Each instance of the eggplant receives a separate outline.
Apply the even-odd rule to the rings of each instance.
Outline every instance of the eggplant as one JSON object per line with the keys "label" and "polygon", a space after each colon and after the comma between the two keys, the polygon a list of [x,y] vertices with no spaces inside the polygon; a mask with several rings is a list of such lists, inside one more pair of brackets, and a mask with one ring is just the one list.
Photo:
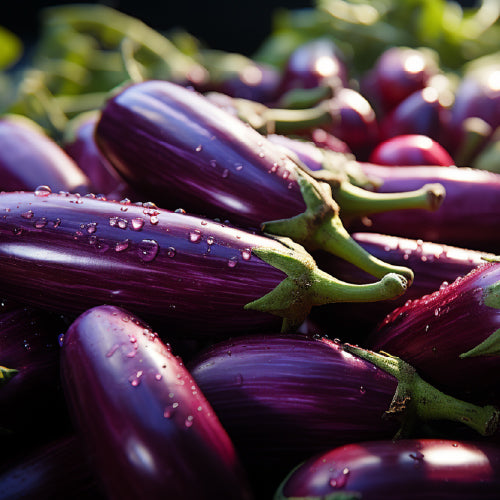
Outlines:
{"label": "eggplant", "polygon": [[[494,258],[495,254],[425,241],[367,232],[352,233],[352,238],[370,253],[380,259],[396,265],[406,265],[413,270],[415,277],[412,284],[403,295],[393,300],[379,301],[375,303],[339,304],[326,305],[313,309],[310,314],[312,320],[322,327],[323,331],[350,342],[354,341],[363,343],[366,338],[389,313],[409,300],[414,300],[434,292],[463,276],[479,266]],[[323,252],[315,252],[314,257],[320,268],[344,281],[355,283],[366,283],[370,277],[364,272],[344,261]]]}
{"label": "eggplant", "polygon": [[395,210],[390,212],[375,214],[364,220],[353,221],[347,226],[350,232],[367,231],[423,240],[496,253],[500,252],[500,242],[496,232],[490,229],[498,225],[500,213],[500,174],[466,167],[410,166],[406,167],[384,166],[361,162],[364,174],[379,184],[377,191],[387,193],[418,189],[429,183],[440,183],[444,188],[446,195],[439,209],[433,213],[422,210]]}
{"label": "eggplant", "polygon": [[[478,407],[449,397],[433,389],[415,374],[414,370],[397,358],[382,355],[323,337],[310,337],[298,334],[262,334],[226,340],[213,345],[190,361],[187,366],[194,379],[211,404],[236,446],[245,465],[258,476],[272,470],[274,477],[312,455],[346,443],[377,439],[389,439],[398,434],[405,437],[415,419],[447,419],[470,424],[482,434],[492,434],[497,426],[498,410],[490,406]],[[404,418],[400,426],[399,417]]]}
{"label": "eggplant", "polygon": [[281,316],[285,330],[302,322],[313,305],[335,300],[379,300],[399,295],[405,291],[408,282],[401,275],[389,274],[374,284],[351,286],[323,273],[302,247],[291,242],[254,234],[210,220],[157,208],[153,203],[117,202],[68,194],[56,194],[44,190],[34,193],[0,193],[0,266],[1,272],[0,295],[59,312],[78,314],[91,307],[106,303],[120,305],[153,320],[168,320],[178,333],[215,334],[249,332],[261,327],[279,326]]}
{"label": "eggplant", "polygon": [[61,352],[61,375],[66,398],[77,429],[86,445],[96,472],[110,500],[128,498],[152,500],[162,498],[185,500],[222,498],[227,499],[251,499],[251,493],[244,473],[230,439],[210,405],[179,358],[175,356],[169,344],[163,343],[147,324],[124,309],[104,305],[87,310],[73,322],[65,334]]}
{"label": "eggplant", "polygon": [[70,191],[85,194],[91,192],[91,182],[87,176],[72,159],[54,140],[49,137],[37,123],[26,117],[12,114],[0,117],[0,168],[1,178],[0,189],[4,191],[24,190],[32,191],[41,185],[48,185],[54,191]]}
{"label": "eggplant", "polygon": [[437,386],[460,397],[476,400],[483,398],[498,402],[499,367],[500,363],[498,343],[500,330],[500,304],[498,300],[500,281],[500,262],[487,262],[431,294],[408,302],[388,315],[380,325],[365,341],[365,345],[376,351],[383,350],[402,358],[417,369],[422,376]]}
{"label": "eggplant", "polygon": [[96,128],[95,136],[98,146],[106,157],[129,182],[165,208],[181,207],[189,212],[215,217],[228,217],[233,224],[289,237],[310,250],[321,247],[352,261],[378,278],[390,272],[397,272],[404,275],[411,281],[411,272],[406,268],[393,268],[372,258],[356,245],[345,230],[338,215],[338,208],[327,185],[317,182],[300,170],[292,160],[263,136],[195,91],[164,81],[149,81],[129,86],[107,101]]}
{"label": "eggplant", "polygon": [[59,337],[68,327],[61,317],[31,307],[19,306],[0,314],[0,366],[9,367],[10,380],[4,375],[3,379],[4,383],[0,383],[0,428],[3,432],[2,439],[2,461],[15,451],[32,449],[36,445],[47,439],[57,437],[64,429],[70,427],[59,379]]}
{"label": "eggplant", "polygon": [[66,500],[70,497],[75,500],[105,499],[90,464],[80,439],[75,434],[68,434],[43,444],[30,452],[11,461],[0,469],[0,500]]}
{"label": "eggplant", "polygon": [[497,499],[500,486],[500,448],[490,443],[469,441],[434,439],[409,439],[396,441],[386,440],[348,444],[310,458],[298,466],[284,479],[275,495],[274,500],[306,498],[310,500],[331,499],[395,500],[446,499],[454,500]]}

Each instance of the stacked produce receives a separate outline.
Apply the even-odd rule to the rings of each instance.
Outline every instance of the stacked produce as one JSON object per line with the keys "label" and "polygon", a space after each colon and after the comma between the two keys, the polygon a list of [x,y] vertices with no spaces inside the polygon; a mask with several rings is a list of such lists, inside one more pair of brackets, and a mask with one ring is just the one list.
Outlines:
{"label": "stacked produce", "polygon": [[39,37],[26,55],[15,34],[0,30],[0,381],[1,421],[0,499],[259,499],[497,498],[500,484],[500,298],[500,168],[498,159],[500,115],[500,7],[492,0],[465,9],[453,2],[317,0],[310,8],[277,10],[272,30],[254,55],[214,49],[183,29],[161,33],[135,18],[103,5],[75,4],[43,10]]}

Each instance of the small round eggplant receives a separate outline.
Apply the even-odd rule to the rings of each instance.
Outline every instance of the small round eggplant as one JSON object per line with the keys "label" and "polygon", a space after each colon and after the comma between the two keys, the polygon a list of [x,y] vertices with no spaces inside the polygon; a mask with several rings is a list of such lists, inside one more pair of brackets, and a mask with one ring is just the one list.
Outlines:
{"label": "small round eggplant", "polygon": [[274,496],[274,500],[298,499],[319,500],[323,499],[366,500],[419,500],[423,498],[431,500],[484,500],[497,498],[500,487],[500,448],[490,443],[431,439],[409,439],[397,441],[378,441],[349,444],[310,458],[293,470],[283,482]]}
{"label": "small round eggplant", "polygon": [[91,191],[91,181],[67,153],[55,142],[34,122],[30,119],[22,116],[12,115],[4,115],[0,120],[0,189],[4,191],[24,190],[32,191],[41,185],[47,185],[54,191],[70,191],[85,194]]}
{"label": "small round eggplant", "polygon": [[353,285],[341,282],[319,270],[311,256],[301,247],[290,242],[258,235],[206,219],[160,209],[149,203],[116,202],[67,194],[56,194],[43,190],[33,193],[0,193],[0,243],[1,295],[61,312],[79,314],[91,307],[104,303],[120,305],[149,319],[168,320],[177,332],[231,334],[253,331],[257,328],[278,326],[280,316],[288,326],[302,323],[313,305],[336,300],[380,300],[402,294],[408,283],[400,275],[388,274],[375,284]]}
{"label": "small round eggplant", "polygon": [[164,498],[186,500],[222,498],[243,500],[252,498],[244,473],[230,439],[210,405],[182,363],[148,326],[125,310],[111,306],[100,306],[87,311],[77,318],[65,334],[61,354],[61,370],[63,386],[75,425],[87,446],[93,464],[110,500],[128,498],[151,500]]}

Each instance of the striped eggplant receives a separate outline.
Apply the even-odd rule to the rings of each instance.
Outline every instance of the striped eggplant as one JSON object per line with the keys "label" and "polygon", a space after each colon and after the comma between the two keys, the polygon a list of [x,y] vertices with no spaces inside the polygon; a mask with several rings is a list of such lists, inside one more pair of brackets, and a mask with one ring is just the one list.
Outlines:
{"label": "striped eggplant", "polygon": [[473,400],[485,399],[498,401],[500,377],[499,339],[500,335],[500,262],[489,262],[481,265],[462,277],[430,294],[408,302],[388,315],[377,329],[365,341],[366,345],[375,350],[383,350],[400,357],[416,368],[422,376],[437,386],[456,395]]}
{"label": "striped eggplant", "polygon": [[446,196],[436,213],[418,210],[393,211],[370,216],[369,221],[354,223],[348,226],[351,232],[358,231],[368,231],[430,241],[496,253],[500,253],[500,241],[497,232],[490,230],[498,225],[500,214],[500,174],[464,167],[411,166],[407,167],[383,166],[367,163],[360,163],[366,176],[379,183],[378,191],[386,193],[417,189],[428,183],[440,183],[446,191]]}
{"label": "striped eggplant", "polygon": [[210,405],[179,358],[175,356],[168,344],[163,343],[147,324],[123,309],[112,306],[100,306],[84,312],[71,325],[65,334],[61,352],[61,371],[64,390],[75,425],[88,450],[96,472],[110,500],[127,498],[152,500],[163,498],[185,500],[222,498],[227,499],[251,499],[251,493],[233,445]]}
{"label": "striped eggplant", "polygon": [[0,314],[0,367],[6,367],[10,370],[0,378],[0,430],[2,442],[2,461],[12,453],[30,449],[38,443],[59,435],[69,424],[64,400],[59,381],[59,350],[58,337],[66,330],[67,325],[60,317],[30,307],[18,306]]}
{"label": "striped eggplant", "polygon": [[419,500],[423,498],[430,500],[482,500],[498,498],[500,487],[500,448],[490,443],[436,439],[408,439],[396,441],[387,440],[348,444],[310,458],[298,466],[285,478],[275,495],[274,500],[298,499],[319,500],[325,499],[362,500]]}
{"label": "striped eggplant", "polygon": [[[415,277],[411,287],[401,296],[393,300],[381,301],[376,303],[325,305],[311,311],[311,317],[327,332],[346,341],[363,342],[366,337],[385,317],[397,307],[403,306],[407,300],[413,300],[432,293],[445,286],[493,258],[494,254],[424,241],[374,233],[365,232],[352,234],[353,239],[374,256],[395,265],[406,265],[413,270]],[[356,283],[366,283],[370,277],[359,269],[342,260],[323,252],[318,252],[313,255],[320,268],[344,281]]]}
{"label": "striped eggplant", "polygon": [[48,136],[39,125],[27,117],[11,114],[13,115],[3,115],[0,119],[0,189],[5,191],[24,190],[31,191],[42,185],[49,185],[55,192],[59,190],[77,192],[83,195],[91,191],[91,181],[66,152],[52,139]]}
{"label": "striped eggplant", "polygon": [[313,305],[336,300],[381,300],[404,293],[407,283],[401,275],[389,274],[376,283],[352,286],[323,273],[303,248],[285,239],[280,240],[248,232],[206,219],[160,209],[150,203],[117,202],[41,190],[35,193],[17,192],[0,194],[0,295],[67,314],[79,314],[91,307],[105,303],[120,305],[149,319],[168,320],[178,332],[232,334],[264,327],[279,327],[279,317],[283,318],[284,330],[302,322]]}
{"label": "striped eggplant", "polygon": [[100,489],[88,458],[80,439],[72,433],[46,443],[29,452],[10,461],[0,469],[0,500],[66,500],[70,498],[74,500],[106,500]]}
{"label": "striped eggplant", "polygon": [[201,94],[173,83],[162,81],[148,81],[127,87],[109,100],[103,110],[95,132],[97,144],[105,156],[130,183],[159,205],[174,209],[180,206],[191,213],[203,214],[210,217],[228,217],[234,224],[289,237],[310,250],[321,247],[352,262],[379,278],[390,272],[397,272],[412,280],[411,272],[406,268],[394,268],[376,260],[355,244],[340,220],[338,206],[332,198],[330,187],[315,181],[298,167],[291,159],[262,135],[237,118],[214,104]]}
{"label": "striped eggplant", "polygon": [[381,355],[350,345],[322,338],[296,334],[285,335],[271,334],[242,337],[213,345],[190,361],[187,366],[228,432],[249,470],[256,470],[258,475],[272,469],[274,476],[280,472],[284,474],[293,466],[312,455],[350,442],[393,437],[400,427],[398,417],[407,418],[401,435],[410,430],[407,426],[415,417],[421,419],[447,419],[470,423],[481,433],[488,434],[496,429],[499,412],[492,407],[477,407],[449,397],[432,388],[416,375],[414,370],[397,358]]}

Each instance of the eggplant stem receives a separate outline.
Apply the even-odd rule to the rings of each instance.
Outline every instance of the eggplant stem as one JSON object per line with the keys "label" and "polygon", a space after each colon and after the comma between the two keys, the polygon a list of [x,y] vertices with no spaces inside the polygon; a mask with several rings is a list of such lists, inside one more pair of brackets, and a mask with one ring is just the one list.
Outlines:
{"label": "eggplant stem", "polygon": [[0,366],[0,387],[4,385],[18,373],[18,370],[9,368],[2,366]]}

